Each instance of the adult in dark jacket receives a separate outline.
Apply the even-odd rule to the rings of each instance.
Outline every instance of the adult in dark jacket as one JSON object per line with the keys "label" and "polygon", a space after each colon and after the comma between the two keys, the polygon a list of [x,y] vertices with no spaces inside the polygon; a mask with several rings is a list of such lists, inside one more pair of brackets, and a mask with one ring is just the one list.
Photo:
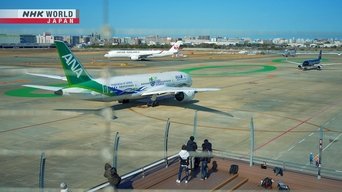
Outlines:
{"label": "adult in dark jacket", "polygon": [[105,164],[105,168],[104,177],[106,177],[107,178],[110,185],[115,189],[116,189],[118,185],[119,185],[121,181],[121,177],[117,174],[116,168],[111,166],[109,163],[107,163]]}
{"label": "adult in dark jacket", "polygon": [[202,180],[203,180],[207,179],[208,175],[208,163],[210,163],[210,161],[212,154],[212,146],[210,142],[206,139],[205,139],[203,144],[202,145],[201,163],[201,176]]}
{"label": "adult in dark jacket", "polygon": [[193,140],[195,139],[194,136],[190,136],[190,137],[187,143],[187,151],[196,151],[197,149],[197,143]]}
{"label": "adult in dark jacket", "polygon": [[198,167],[199,161],[198,161],[199,159],[197,158],[197,165],[195,165],[196,158],[195,158],[197,147],[198,149],[197,144],[194,140],[195,139],[194,136],[190,136],[190,137],[187,143],[186,147],[188,152],[189,152],[190,156],[190,170],[192,170],[195,168],[193,167]]}
{"label": "adult in dark jacket", "polygon": [[202,151],[207,151],[212,152],[212,144],[207,140],[209,139],[205,139],[203,144],[202,145]]}

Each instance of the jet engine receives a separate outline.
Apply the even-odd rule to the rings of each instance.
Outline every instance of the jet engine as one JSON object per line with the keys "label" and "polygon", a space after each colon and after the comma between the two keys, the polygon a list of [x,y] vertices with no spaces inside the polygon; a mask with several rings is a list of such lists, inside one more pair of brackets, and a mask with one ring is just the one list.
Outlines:
{"label": "jet engine", "polygon": [[133,55],[133,57],[132,55],[130,59],[133,60],[139,60],[139,56],[135,55]]}
{"label": "jet engine", "polygon": [[178,92],[176,95],[175,93],[175,99],[178,101],[190,101],[194,98],[195,94],[195,91],[186,91],[182,92]]}
{"label": "jet engine", "polygon": [[61,89],[58,90],[54,92],[57,96],[58,95],[62,96],[63,94],[63,90]]}
{"label": "jet engine", "polygon": [[61,95],[59,96],[66,95],[70,95],[70,93],[73,93],[68,90],[70,89],[60,89],[54,92],[55,95]]}

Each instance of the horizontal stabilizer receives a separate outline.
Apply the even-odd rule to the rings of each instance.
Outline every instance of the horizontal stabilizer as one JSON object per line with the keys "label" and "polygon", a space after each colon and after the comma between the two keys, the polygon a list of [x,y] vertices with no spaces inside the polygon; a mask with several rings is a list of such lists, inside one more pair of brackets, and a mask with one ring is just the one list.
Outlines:
{"label": "horizontal stabilizer", "polygon": [[35,76],[43,77],[55,79],[66,81],[67,80],[65,76],[51,75],[43,74],[29,73],[25,73],[27,74]]}
{"label": "horizontal stabilizer", "polygon": [[24,85],[22,86],[28,87],[40,89],[45,90],[53,91],[57,91],[61,89],[63,89],[63,87],[48,86],[36,85]]}

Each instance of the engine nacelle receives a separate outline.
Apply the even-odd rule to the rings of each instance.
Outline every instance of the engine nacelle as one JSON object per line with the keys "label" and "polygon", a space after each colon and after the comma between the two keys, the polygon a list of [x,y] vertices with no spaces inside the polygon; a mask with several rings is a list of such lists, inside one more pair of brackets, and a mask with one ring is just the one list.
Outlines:
{"label": "engine nacelle", "polygon": [[134,55],[129,58],[132,60],[139,60],[139,56],[135,55]]}
{"label": "engine nacelle", "polygon": [[67,95],[71,95],[69,94],[74,92],[71,90],[76,88],[62,88],[64,89],[60,89],[54,92],[56,95],[61,95],[59,96]]}
{"label": "engine nacelle", "polygon": [[63,94],[63,90],[61,89],[58,90],[54,92],[57,96],[58,95],[62,96]]}
{"label": "engine nacelle", "polygon": [[180,102],[186,101],[190,101],[194,98],[195,94],[195,92],[193,91],[186,91],[182,92],[177,92],[179,93],[175,94],[175,99],[178,101],[182,101]]}
{"label": "engine nacelle", "polygon": [[321,70],[322,69],[321,66],[317,66],[317,70]]}

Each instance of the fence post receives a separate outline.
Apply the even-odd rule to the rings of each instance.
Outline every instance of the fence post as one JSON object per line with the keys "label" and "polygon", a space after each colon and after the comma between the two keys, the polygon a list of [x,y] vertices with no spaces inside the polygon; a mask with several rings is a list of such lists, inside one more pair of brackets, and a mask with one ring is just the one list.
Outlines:
{"label": "fence post", "polygon": [[39,178],[39,189],[40,189],[39,191],[43,192],[44,190],[44,179],[45,165],[46,157],[44,152],[41,153],[40,163]]}
{"label": "fence post", "polygon": [[115,167],[118,171],[117,162],[118,155],[119,139],[120,139],[119,132],[116,132],[115,138],[114,141],[114,145],[113,160],[113,167]]}
{"label": "fence post", "polygon": [[166,166],[167,168],[168,166],[168,158],[167,154],[168,148],[168,134],[169,136],[170,121],[168,117],[166,124],[164,134],[164,155]]}
{"label": "fence post", "polygon": [[194,124],[192,137],[193,135],[196,139],[197,124],[197,115],[198,111],[196,109],[194,117]]}
{"label": "fence post", "polygon": [[253,164],[254,148],[254,126],[253,117],[251,117],[250,126],[250,166],[254,165]]}
{"label": "fence post", "polygon": [[322,157],[323,141],[323,130],[321,125],[320,129],[320,133],[319,146],[319,158],[318,162],[319,160],[318,164],[319,162],[318,167],[318,172],[317,179],[321,179],[321,173]]}

